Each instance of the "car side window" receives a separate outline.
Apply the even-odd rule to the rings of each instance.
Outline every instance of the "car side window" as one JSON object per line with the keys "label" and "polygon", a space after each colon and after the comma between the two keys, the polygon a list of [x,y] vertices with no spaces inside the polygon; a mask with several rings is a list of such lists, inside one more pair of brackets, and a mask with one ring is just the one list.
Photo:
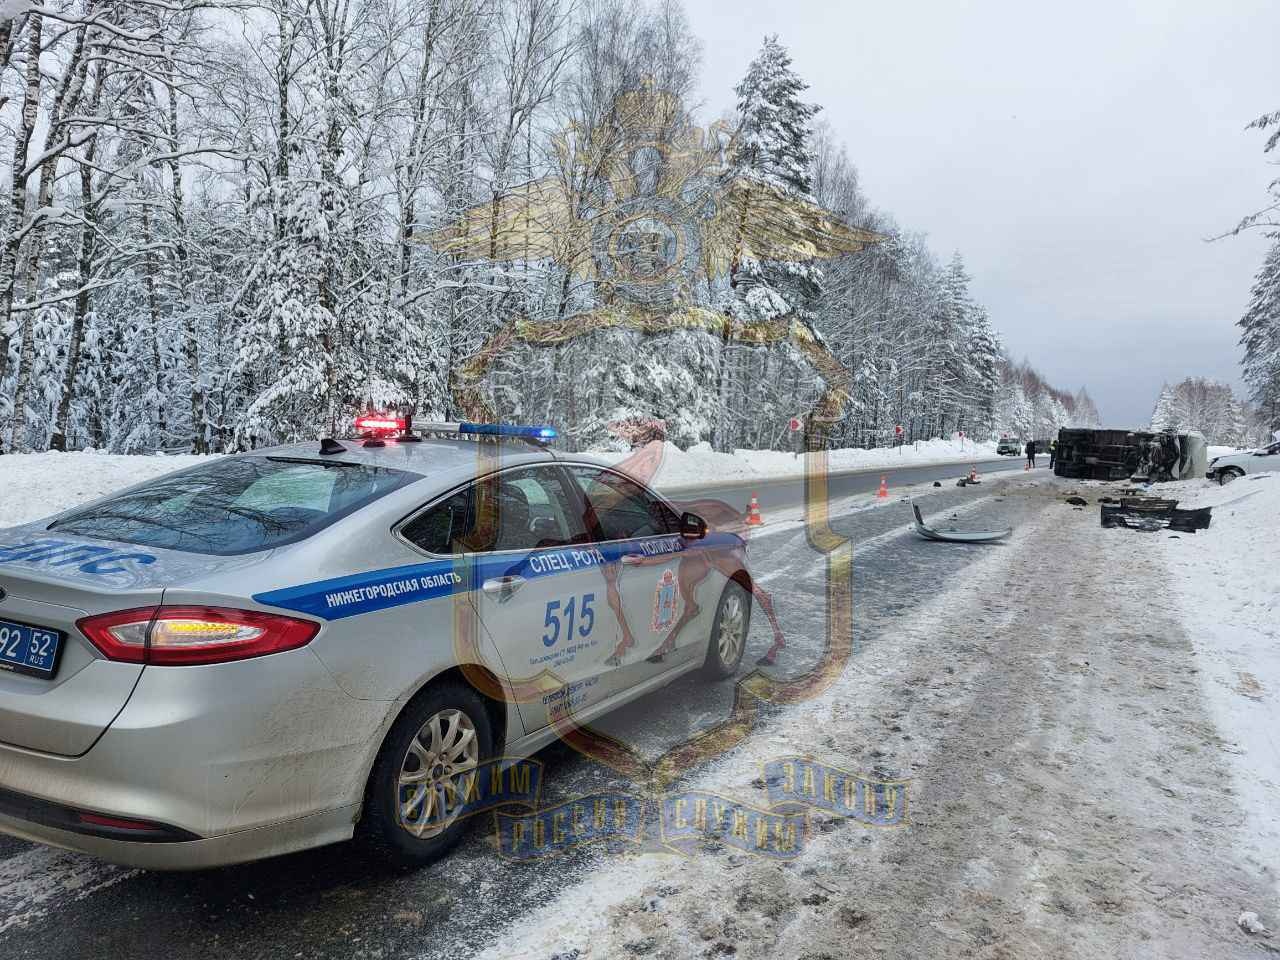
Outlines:
{"label": "car side window", "polygon": [[556,468],[538,467],[492,475],[478,480],[413,518],[400,529],[401,535],[420,548],[436,554],[467,553],[537,549],[584,542],[588,539],[584,525],[575,517],[571,499]]}
{"label": "car side window", "polygon": [[622,540],[669,534],[679,532],[679,519],[671,509],[637,483],[618,473],[593,467],[569,467],[570,473],[580,488],[601,531],[601,541]]}

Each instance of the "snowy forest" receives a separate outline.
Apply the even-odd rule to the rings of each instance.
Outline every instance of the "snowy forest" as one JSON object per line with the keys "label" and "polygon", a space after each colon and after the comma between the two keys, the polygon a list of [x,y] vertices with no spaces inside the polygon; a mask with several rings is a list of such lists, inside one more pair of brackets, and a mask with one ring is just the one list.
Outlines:
{"label": "snowy forest", "polygon": [[[901,226],[862,192],[854,160],[806,99],[804,77],[777,39],[767,37],[735,91],[730,114],[695,118],[701,48],[676,0],[0,0],[0,180],[9,189],[0,224],[0,450],[93,449],[119,452],[218,452],[342,431],[364,409],[411,405],[420,419],[464,417],[459,382],[468,360],[503,331],[613,308],[615,290],[581,267],[627,92],[654,88],[691,112],[679,121],[722,131],[724,162],[709,174],[718,190],[755,183],[779,200],[820,206],[842,223],[876,235],[863,249],[820,260],[770,259],[739,244],[723,270],[707,269],[660,308],[686,307],[709,319],[700,326],[655,332],[622,325],[547,342],[513,341],[476,387],[495,416],[558,426],[569,448],[618,443],[609,425],[648,418],[665,420],[668,436],[682,446],[775,448],[787,442],[787,420],[805,414],[829,383],[793,341],[766,342],[742,332],[779,320],[798,325],[850,375],[828,440],[834,446],[868,446],[958,433],[1047,437],[1063,424],[1096,425],[1098,412],[1085,391],[1065,392],[1007,356],[959,253],[938,257],[922,234],[929,225]],[[530,183],[559,182],[559,201],[587,226],[522,254],[498,255],[498,211],[533,193]],[[490,257],[440,243],[452,226],[492,210]],[[1274,329],[1280,257],[1273,251],[1269,288]]]}
{"label": "snowy forest", "polygon": [[1267,436],[1267,431],[1256,410],[1246,401],[1237,398],[1230,385],[1204,377],[1188,377],[1174,385],[1165,384],[1156,401],[1150,425],[1153,431],[1200,432],[1209,443],[1232,446],[1243,446],[1259,443]]}

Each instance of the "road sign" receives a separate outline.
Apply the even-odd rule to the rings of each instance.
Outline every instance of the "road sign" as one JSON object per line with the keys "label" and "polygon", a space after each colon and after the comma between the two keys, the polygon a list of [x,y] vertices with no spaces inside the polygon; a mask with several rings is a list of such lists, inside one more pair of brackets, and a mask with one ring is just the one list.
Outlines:
{"label": "road sign", "polygon": [[802,427],[802,421],[796,417],[792,417],[789,422],[789,429],[792,431],[799,431]]}

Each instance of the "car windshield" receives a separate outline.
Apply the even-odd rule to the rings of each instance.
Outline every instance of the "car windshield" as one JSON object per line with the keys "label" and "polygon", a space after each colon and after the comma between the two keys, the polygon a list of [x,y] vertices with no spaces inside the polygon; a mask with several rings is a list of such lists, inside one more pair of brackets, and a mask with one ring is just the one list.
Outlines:
{"label": "car windshield", "polygon": [[257,457],[232,457],[164,477],[55,520],[48,528],[82,536],[202,554],[235,555],[270,549],[305,539],[332,523],[419,477],[409,472],[365,465]]}

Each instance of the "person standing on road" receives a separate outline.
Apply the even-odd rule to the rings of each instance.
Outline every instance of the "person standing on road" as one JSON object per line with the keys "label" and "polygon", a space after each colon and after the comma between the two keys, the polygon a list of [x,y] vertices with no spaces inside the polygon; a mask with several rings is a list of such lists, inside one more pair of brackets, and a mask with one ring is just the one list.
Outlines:
{"label": "person standing on road", "polygon": [[1049,469],[1053,469],[1055,465],[1056,457],[1057,440],[1055,439],[1049,443]]}
{"label": "person standing on road", "polygon": [[1036,444],[1035,440],[1030,440],[1026,445],[1025,450],[1027,458],[1028,467],[1035,469]]}

